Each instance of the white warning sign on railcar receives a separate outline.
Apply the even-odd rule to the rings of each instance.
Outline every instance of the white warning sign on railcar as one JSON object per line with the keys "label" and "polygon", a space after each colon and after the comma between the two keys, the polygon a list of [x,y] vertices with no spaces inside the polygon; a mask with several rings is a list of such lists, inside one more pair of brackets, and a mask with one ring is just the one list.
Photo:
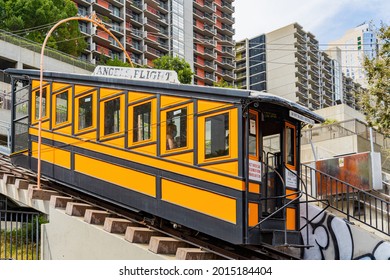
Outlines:
{"label": "white warning sign on railcar", "polygon": [[146,68],[133,68],[125,67],[109,66],[105,66],[99,65],[101,66],[97,66],[92,74],[94,76],[108,77],[115,78],[120,78],[132,80],[138,80],[169,83],[174,83],[178,84],[180,83],[176,72],[172,70],[148,69]]}
{"label": "white warning sign on railcar", "polygon": [[261,162],[255,161],[250,159],[249,162],[249,179],[254,181],[261,182],[261,175],[262,177],[261,170]]}

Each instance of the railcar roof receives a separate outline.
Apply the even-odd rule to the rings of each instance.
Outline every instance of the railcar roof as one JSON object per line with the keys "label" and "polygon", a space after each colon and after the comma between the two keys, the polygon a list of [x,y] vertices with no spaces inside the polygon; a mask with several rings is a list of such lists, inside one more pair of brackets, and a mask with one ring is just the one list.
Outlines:
{"label": "railcar roof", "polygon": [[[313,112],[307,108],[294,102],[279,96],[265,92],[227,88],[167,83],[133,80],[118,78],[104,77],[81,74],[54,72],[44,71],[44,79],[55,80],[62,82],[68,82],[84,84],[93,86],[94,85],[118,88],[139,91],[145,91],[153,93],[170,94],[181,96],[191,96],[195,97],[228,102],[237,103],[245,100],[256,101],[260,103],[269,103],[285,107],[303,115],[317,122],[323,122],[324,118]],[[18,76],[26,76],[32,78],[39,78],[40,74],[39,70],[19,69],[10,69],[5,70],[7,74]]]}

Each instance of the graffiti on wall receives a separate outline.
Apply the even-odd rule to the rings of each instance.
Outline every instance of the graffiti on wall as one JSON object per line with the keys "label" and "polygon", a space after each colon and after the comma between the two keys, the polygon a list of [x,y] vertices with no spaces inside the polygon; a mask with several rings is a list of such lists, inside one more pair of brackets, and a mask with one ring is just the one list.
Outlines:
{"label": "graffiti on wall", "polygon": [[308,221],[301,212],[301,224],[304,225],[309,221],[308,226],[301,231],[304,244],[308,246],[302,250],[302,259],[343,260],[361,259],[384,260],[390,260],[390,243],[368,232],[358,228],[347,221],[334,216],[329,213],[325,212],[320,213],[321,209],[311,206],[309,208],[309,217]]}

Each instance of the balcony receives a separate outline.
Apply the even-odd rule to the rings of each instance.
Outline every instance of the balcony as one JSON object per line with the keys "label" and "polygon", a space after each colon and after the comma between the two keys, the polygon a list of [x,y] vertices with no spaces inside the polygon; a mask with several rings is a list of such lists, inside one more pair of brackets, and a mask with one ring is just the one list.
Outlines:
{"label": "balcony", "polygon": [[218,69],[216,72],[217,75],[222,76],[224,80],[230,82],[228,81],[233,81],[234,79],[234,74],[232,70]]}
{"label": "balcony", "polygon": [[239,62],[241,63],[236,63],[236,70],[241,70],[246,68],[246,62]]}
{"label": "balcony", "polygon": [[160,19],[160,15],[158,11],[158,10],[147,4],[144,4],[144,15],[149,18],[154,19],[152,20],[156,21]]}
{"label": "balcony", "polygon": [[102,30],[98,29],[96,30],[96,34],[93,34],[93,38],[94,42],[95,42],[101,46],[109,46],[110,42],[110,38],[109,34]]}
{"label": "balcony", "polygon": [[221,22],[228,25],[232,26],[235,22],[235,18],[231,15],[226,13],[222,13],[220,17]]}
{"label": "balcony", "polygon": [[156,49],[150,46],[146,45],[144,46],[145,56],[147,58],[153,60],[160,57],[164,55],[163,53]]}
{"label": "balcony", "polygon": [[213,6],[212,1],[204,0],[196,0],[193,2],[193,6],[199,10],[203,12],[212,13],[215,11],[215,7]]}
{"label": "balcony", "polygon": [[235,8],[234,7],[230,2],[226,1],[221,1],[221,11],[225,12],[226,13],[231,13],[231,14],[235,12]]}
{"label": "balcony", "polygon": [[234,41],[233,41],[232,37],[220,34],[217,34],[216,36],[218,41],[220,41],[224,43],[224,45],[229,45],[233,46],[234,45]]}
{"label": "balcony", "polygon": [[133,1],[135,0],[131,1],[130,5],[130,9],[138,13],[142,13],[142,2],[141,0],[137,1]]}
{"label": "balcony", "polygon": [[206,72],[205,73],[204,78],[205,82],[211,83],[211,84],[215,82],[215,77],[212,73]]}
{"label": "balcony", "polygon": [[104,0],[96,0],[92,2],[93,7],[96,12],[102,14],[104,16],[110,15],[111,11],[109,7],[110,7],[110,3],[108,1]]}
{"label": "balcony", "polygon": [[217,63],[224,68],[227,68],[231,70],[235,68],[234,63],[232,59],[222,58],[221,60],[220,56],[216,61],[216,63]]}
{"label": "balcony", "polygon": [[240,72],[242,71],[238,72],[237,72],[236,76],[236,80],[238,81],[241,80],[246,79],[247,75],[246,76],[246,71]]}
{"label": "balcony", "polygon": [[145,30],[157,33],[161,32],[160,31],[160,25],[154,21],[150,19],[146,18],[144,18]]}

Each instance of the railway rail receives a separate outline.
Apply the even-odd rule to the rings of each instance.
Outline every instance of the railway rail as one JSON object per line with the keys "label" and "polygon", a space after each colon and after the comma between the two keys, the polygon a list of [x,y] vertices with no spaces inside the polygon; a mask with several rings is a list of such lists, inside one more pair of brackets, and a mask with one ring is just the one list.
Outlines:
{"label": "railway rail", "polygon": [[[212,259],[258,260],[295,260],[299,259],[299,248],[291,248],[283,246],[275,247],[266,244],[262,245],[251,246],[236,245],[223,241],[171,222],[134,209],[130,209],[92,196],[50,180],[43,178],[42,181],[45,189],[53,190],[64,196],[70,197],[75,200],[81,202],[86,203],[96,208],[107,211],[113,215],[123,218],[154,230],[165,236],[169,236],[181,241],[185,242],[192,247],[199,248],[212,254]],[[26,180],[31,184],[36,184],[36,174],[26,169],[12,165],[10,159],[7,155],[0,155],[0,173],[6,173],[11,174],[17,178],[21,178]]]}

